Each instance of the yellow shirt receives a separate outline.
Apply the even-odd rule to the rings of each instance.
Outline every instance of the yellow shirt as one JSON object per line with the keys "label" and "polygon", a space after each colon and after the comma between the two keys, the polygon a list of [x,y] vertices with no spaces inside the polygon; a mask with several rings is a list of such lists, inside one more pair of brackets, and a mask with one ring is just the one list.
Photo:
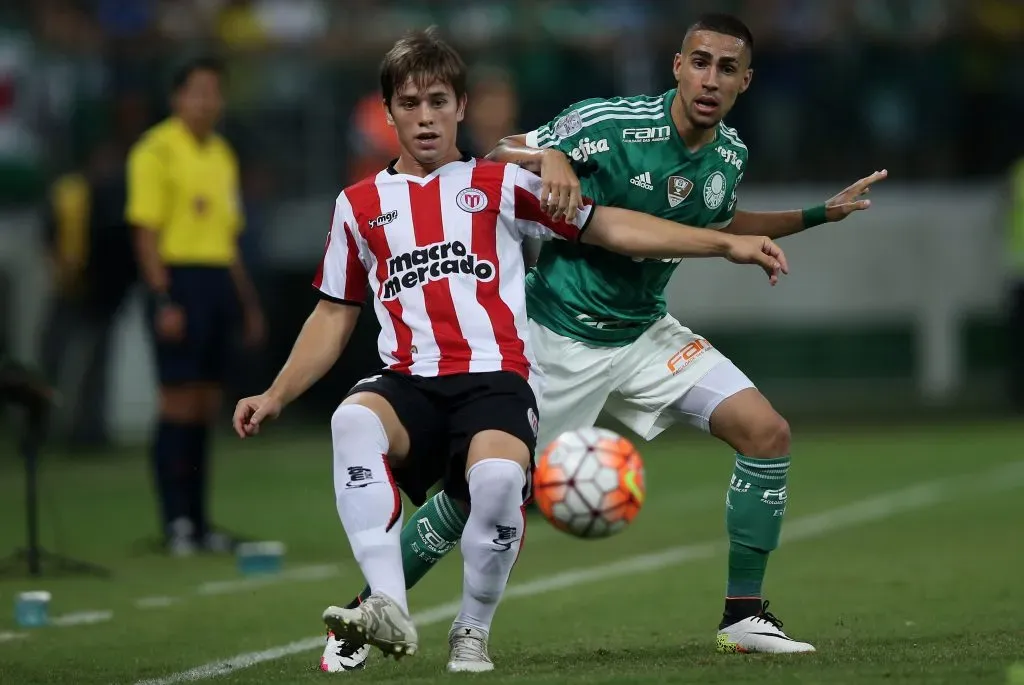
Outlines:
{"label": "yellow shirt", "polygon": [[159,252],[167,265],[228,266],[234,261],[237,251],[237,235],[243,224],[240,196],[237,161],[228,143],[215,133],[201,143],[180,120],[172,117],[148,130],[129,152],[126,219],[134,226],[159,232]]}

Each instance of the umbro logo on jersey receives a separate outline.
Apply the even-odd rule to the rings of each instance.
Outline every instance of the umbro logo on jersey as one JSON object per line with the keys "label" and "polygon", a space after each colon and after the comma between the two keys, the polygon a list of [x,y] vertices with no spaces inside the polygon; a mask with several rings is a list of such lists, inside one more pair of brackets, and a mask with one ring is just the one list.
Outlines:
{"label": "umbro logo on jersey", "polygon": [[670,176],[668,181],[667,192],[667,196],[670,207],[676,207],[687,199],[693,188],[693,182],[682,176]]}
{"label": "umbro logo on jersey", "polygon": [[630,183],[646,190],[650,191],[654,189],[651,178],[650,172],[645,172],[636,176],[635,176],[630,179]]}

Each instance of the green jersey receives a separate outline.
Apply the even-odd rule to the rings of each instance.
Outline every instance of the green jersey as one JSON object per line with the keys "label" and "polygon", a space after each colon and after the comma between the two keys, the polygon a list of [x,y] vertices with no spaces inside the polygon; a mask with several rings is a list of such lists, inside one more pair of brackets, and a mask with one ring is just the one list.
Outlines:
{"label": "green jersey", "polygon": [[[671,119],[670,109],[677,91],[673,89],[661,95],[585,100],[563,111],[555,120],[527,134],[527,146],[556,148],[568,155],[581,181],[582,192],[597,204],[625,208],[692,226],[716,229],[728,225],[735,213],[736,193],[747,162],[747,149],[734,130],[720,123],[714,140],[692,153],[686,146]],[[527,277],[527,301],[529,317],[560,335],[598,346],[623,346],[635,340],[666,313],[664,290],[680,259],[633,259],[594,246],[553,240],[544,244],[537,264]]]}

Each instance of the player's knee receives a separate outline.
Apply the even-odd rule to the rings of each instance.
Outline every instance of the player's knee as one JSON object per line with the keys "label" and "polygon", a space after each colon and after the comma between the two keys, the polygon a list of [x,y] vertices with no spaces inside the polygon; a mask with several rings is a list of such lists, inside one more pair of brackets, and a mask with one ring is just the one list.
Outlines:
{"label": "player's knee", "polygon": [[334,411],[331,420],[331,429],[335,455],[336,460],[356,446],[361,446],[365,444],[367,434],[372,434],[375,444],[379,444],[387,452],[387,436],[379,418],[371,409],[357,404],[343,404]]}
{"label": "player's knee", "polygon": [[741,452],[746,456],[754,458],[774,458],[788,455],[790,451],[791,439],[790,425],[781,415],[773,411],[765,415],[752,426],[749,436],[749,445]]}
{"label": "player's knee", "polygon": [[163,420],[181,424],[205,423],[206,417],[206,409],[203,394],[190,385],[173,385],[162,387],[160,395],[160,415]]}
{"label": "player's knee", "polygon": [[516,461],[504,459],[485,459],[474,464],[468,471],[467,476],[472,508],[471,516],[487,518],[486,523],[493,525],[509,525],[509,517],[517,513],[522,504],[522,494],[525,483],[525,474],[522,467]]}

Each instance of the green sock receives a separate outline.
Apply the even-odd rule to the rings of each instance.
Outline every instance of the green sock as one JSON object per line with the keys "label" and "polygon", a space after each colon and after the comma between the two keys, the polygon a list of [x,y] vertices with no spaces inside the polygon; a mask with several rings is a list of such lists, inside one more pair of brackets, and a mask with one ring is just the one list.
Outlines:
{"label": "green sock", "polygon": [[754,459],[738,454],[727,497],[726,520],[730,543],[728,566],[727,598],[760,598],[769,554],[778,544],[787,501],[786,484],[790,458]]}
{"label": "green sock", "polygon": [[[436,563],[450,552],[460,540],[467,518],[458,505],[442,490],[429,499],[405,524],[401,532],[401,540],[403,567],[407,590],[416,585]],[[370,595],[370,588],[366,587],[358,597],[350,606],[359,604]]]}

